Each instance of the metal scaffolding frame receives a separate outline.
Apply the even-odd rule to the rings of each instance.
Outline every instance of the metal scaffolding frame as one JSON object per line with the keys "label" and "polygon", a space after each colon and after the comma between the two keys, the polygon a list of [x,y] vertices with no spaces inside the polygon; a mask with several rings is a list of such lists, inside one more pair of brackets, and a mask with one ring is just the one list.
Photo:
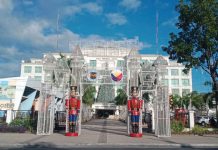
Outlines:
{"label": "metal scaffolding frame", "polygon": [[[139,99],[142,99],[141,94],[140,80],[141,62],[141,57],[138,52],[138,48],[137,47],[133,47],[135,48],[132,48],[128,56],[127,57],[127,69],[128,75],[127,92],[128,100],[131,99],[130,89],[132,86],[136,86],[139,87]],[[130,124],[131,117],[127,112],[127,131],[129,135],[132,129],[131,128],[132,126]],[[140,110],[140,115],[141,117],[139,117],[139,133],[142,133],[142,111],[143,110],[145,109],[143,107],[142,110]],[[144,107],[144,105],[142,106]]]}
{"label": "metal scaffolding frame", "polygon": [[152,128],[153,132],[155,129],[154,108],[154,102],[156,97],[157,89],[157,75],[155,67],[150,63],[142,63],[141,66],[140,78],[141,84],[141,93],[143,100],[144,98],[144,103],[145,111],[151,113],[152,117]]}
{"label": "metal scaffolding frame", "polygon": [[54,80],[54,71],[56,63],[56,59],[54,58],[52,54],[48,53],[43,59],[44,78],[44,83],[41,83],[41,87],[39,105],[38,115],[37,128],[37,135],[48,135],[53,133],[53,129],[54,113],[54,109],[55,93],[54,89],[52,85],[52,80]]}
{"label": "metal scaffolding frame", "polygon": [[69,89],[69,80],[70,72],[69,67],[67,63],[67,59],[65,57],[57,59],[50,53],[47,53],[43,59],[44,82],[45,83],[41,83],[41,87],[39,105],[38,117],[37,128],[37,135],[48,135],[53,133],[54,118],[55,112],[55,103],[57,99],[56,97],[64,98],[66,95],[67,89]]}
{"label": "metal scaffolding frame", "polygon": [[54,111],[54,95],[52,91],[52,85],[47,83],[41,85],[40,98],[39,108],[41,108],[38,110],[38,114],[37,131],[37,135],[48,135],[53,133],[53,129]]}
{"label": "metal scaffolding frame", "polygon": [[155,135],[159,137],[167,137],[171,136],[170,119],[169,99],[168,92],[168,87],[163,85],[162,82],[162,81],[165,77],[165,71],[168,64],[168,63],[162,56],[158,56],[156,60],[154,61],[153,65],[156,69],[156,83],[157,87],[156,92],[156,97],[154,100],[154,109],[155,127]]}
{"label": "metal scaffolding frame", "polygon": [[[170,119],[168,95],[168,91],[167,87],[163,86],[161,81],[164,79],[164,70],[167,66],[167,62],[164,58],[160,56],[155,60],[153,64],[141,64],[141,58],[138,52],[139,43],[135,42],[131,43],[126,47],[124,43],[115,44],[114,48],[111,43],[104,45],[105,43],[104,42],[99,45],[95,43],[93,48],[102,48],[103,44],[104,46],[102,50],[105,55],[104,56],[105,66],[100,68],[96,67],[91,67],[86,64],[84,60],[84,56],[80,48],[81,45],[76,45],[72,52],[72,57],[68,59],[64,57],[56,60],[52,54],[47,54],[43,59],[44,79],[44,83],[42,83],[41,88],[39,106],[38,118],[37,127],[37,135],[48,135],[53,133],[55,100],[55,96],[61,97],[64,99],[69,98],[70,90],[70,86],[73,85],[78,87],[77,97],[82,101],[82,97],[88,85],[93,85],[98,86],[102,85],[121,86],[126,92],[130,100],[130,86],[139,86],[139,96],[141,100],[144,94],[148,94],[152,98],[153,106],[153,126],[155,130],[155,135],[159,137],[171,136],[170,127]],[[125,53],[129,53],[127,57],[125,57],[125,62],[122,67],[118,68],[123,72],[123,79],[118,82],[114,82],[111,78],[111,72],[116,68],[112,68],[108,65],[110,61],[110,53],[106,52],[110,49],[115,49],[120,46],[120,49],[124,48]],[[97,74],[96,80],[90,80],[86,77],[90,70],[95,70]],[[78,133],[81,134],[81,112],[78,118]],[[66,133],[69,129],[68,124],[68,112],[66,112]],[[127,116],[128,125],[127,126],[128,133],[130,133],[131,127],[129,126],[130,120],[129,116]],[[140,116],[139,131],[142,134],[142,118]],[[116,56],[123,56],[120,52]],[[81,103],[80,109],[82,112],[82,102]],[[139,114],[142,116],[142,112]],[[122,48],[121,45],[124,45]],[[131,47],[131,49],[127,48]]]}
{"label": "metal scaffolding frame", "polygon": [[147,102],[148,106],[152,107],[152,130],[156,131],[155,132],[155,135],[159,137],[167,137],[171,136],[170,121],[169,101],[168,98],[168,87],[167,87],[162,84],[162,80],[164,79],[165,75],[166,66],[168,65],[167,61],[161,56],[158,56],[152,65],[151,63],[142,64],[140,77],[141,79],[141,89],[142,97],[143,95],[147,97]]}
{"label": "metal scaffolding frame", "polygon": [[[81,77],[82,67],[83,69],[84,63],[84,59],[83,55],[79,46],[77,45],[76,47],[72,49],[72,55],[68,63],[70,70],[69,74],[70,74],[68,82],[68,89],[66,89],[68,93],[67,98],[68,100],[70,97],[70,86],[75,86],[79,87],[77,88],[79,92],[76,93],[76,97],[79,97],[79,100],[82,101],[82,96],[80,91],[81,91],[80,83]],[[76,126],[76,131],[78,131],[79,136],[81,133],[81,113],[78,114],[80,115],[76,118],[78,119]],[[70,110],[66,109],[66,125],[65,132],[68,133],[69,131],[69,111]],[[80,103],[80,112],[82,112],[82,102]]]}
{"label": "metal scaffolding frame", "polygon": [[69,43],[69,47],[71,48],[75,48],[77,46],[81,48],[84,56],[92,56],[96,57],[101,56],[99,57],[116,56],[120,56],[124,57],[127,56],[132,48],[135,47],[139,48],[140,44],[137,38],[133,39],[128,39],[117,41],[112,40],[108,41],[104,40],[83,40],[73,41]]}

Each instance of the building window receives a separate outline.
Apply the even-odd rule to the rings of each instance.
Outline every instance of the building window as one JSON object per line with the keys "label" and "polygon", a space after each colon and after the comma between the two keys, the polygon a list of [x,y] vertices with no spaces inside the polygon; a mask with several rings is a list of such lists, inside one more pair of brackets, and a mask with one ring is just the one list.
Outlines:
{"label": "building window", "polygon": [[96,60],[90,60],[90,66],[92,67],[96,67]]}
{"label": "building window", "polygon": [[174,76],[178,76],[179,74],[179,70],[177,69],[171,69],[171,75]]}
{"label": "building window", "polygon": [[31,73],[32,71],[32,66],[24,66],[24,73]]}
{"label": "building window", "polygon": [[169,85],[169,83],[168,79],[162,79],[162,85],[167,86]]}
{"label": "building window", "polygon": [[40,76],[34,76],[34,79],[40,81],[41,81],[42,77]]}
{"label": "building window", "polygon": [[35,73],[42,73],[42,67],[40,66],[35,66]]}
{"label": "building window", "polygon": [[182,79],[182,86],[190,86],[190,84],[189,79]]}
{"label": "building window", "polygon": [[153,64],[155,60],[149,60],[150,63]]}
{"label": "building window", "polygon": [[140,63],[143,64],[145,64],[146,59],[145,61],[145,59],[141,59]]}
{"label": "building window", "polygon": [[184,96],[190,93],[190,89],[182,89],[182,96]]}
{"label": "building window", "polygon": [[174,86],[179,86],[179,79],[172,79],[171,81],[171,85]]}
{"label": "building window", "polygon": [[172,89],[172,95],[181,95],[179,93],[179,89]]}
{"label": "building window", "polygon": [[117,67],[123,67],[124,65],[124,61],[122,60],[118,60],[117,63]]}
{"label": "building window", "polygon": [[163,69],[162,72],[163,70],[163,75],[166,75],[167,77],[168,73],[168,69]]}

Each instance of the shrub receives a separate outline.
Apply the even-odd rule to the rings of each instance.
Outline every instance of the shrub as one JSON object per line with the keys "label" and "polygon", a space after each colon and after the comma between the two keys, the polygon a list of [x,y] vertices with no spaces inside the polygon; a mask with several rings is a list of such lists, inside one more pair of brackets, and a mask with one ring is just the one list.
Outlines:
{"label": "shrub", "polygon": [[14,127],[22,127],[28,129],[30,131],[32,131],[32,123],[31,119],[27,118],[17,118],[13,120],[9,125],[9,126]]}
{"label": "shrub", "polygon": [[196,135],[202,135],[206,133],[205,129],[202,127],[198,125],[197,125],[192,129],[192,133]]}
{"label": "shrub", "polygon": [[23,133],[27,131],[28,130],[24,127],[20,126],[12,126],[4,125],[0,125],[0,132],[6,133],[10,132],[17,133]]}
{"label": "shrub", "polygon": [[184,130],[184,126],[181,121],[173,120],[171,123],[171,131],[174,133],[180,133]]}
{"label": "shrub", "polygon": [[34,121],[29,118],[17,118],[13,120],[9,125],[7,124],[1,124],[0,127],[0,132],[10,132],[23,133],[27,131],[28,130],[32,132],[33,130],[34,125]]}

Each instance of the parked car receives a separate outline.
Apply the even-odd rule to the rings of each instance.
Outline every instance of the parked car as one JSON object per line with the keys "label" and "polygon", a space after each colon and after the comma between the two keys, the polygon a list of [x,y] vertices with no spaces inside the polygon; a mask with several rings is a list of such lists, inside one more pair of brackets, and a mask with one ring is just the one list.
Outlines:
{"label": "parked car", "polygon": [[197,117],[195,122],[198,124],[202,125],[203,126],[211,124],[210,123],[210,118],[207,116],[199,116]]}

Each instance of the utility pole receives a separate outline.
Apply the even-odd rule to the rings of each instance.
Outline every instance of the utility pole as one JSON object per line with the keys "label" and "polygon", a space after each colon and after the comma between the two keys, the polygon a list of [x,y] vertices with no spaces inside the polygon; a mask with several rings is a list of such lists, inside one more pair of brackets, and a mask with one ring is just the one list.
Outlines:
{"label": "utility pole", "polygon": [[58,51],[59,47],[59,9],[58,11],[57,18],[56,27],[57,41],[56,40],[57,44],[56,42],[57,46],[56,44],[57,47],[56,47]]}
{"label": "utility pole", "polygon": [[158,27],[158,23],[159,15],[158,11],[156,11],[156,50],[157,54],[159,54],[158,45],[159,40],[158,37],[158,29],[159,31]]}

